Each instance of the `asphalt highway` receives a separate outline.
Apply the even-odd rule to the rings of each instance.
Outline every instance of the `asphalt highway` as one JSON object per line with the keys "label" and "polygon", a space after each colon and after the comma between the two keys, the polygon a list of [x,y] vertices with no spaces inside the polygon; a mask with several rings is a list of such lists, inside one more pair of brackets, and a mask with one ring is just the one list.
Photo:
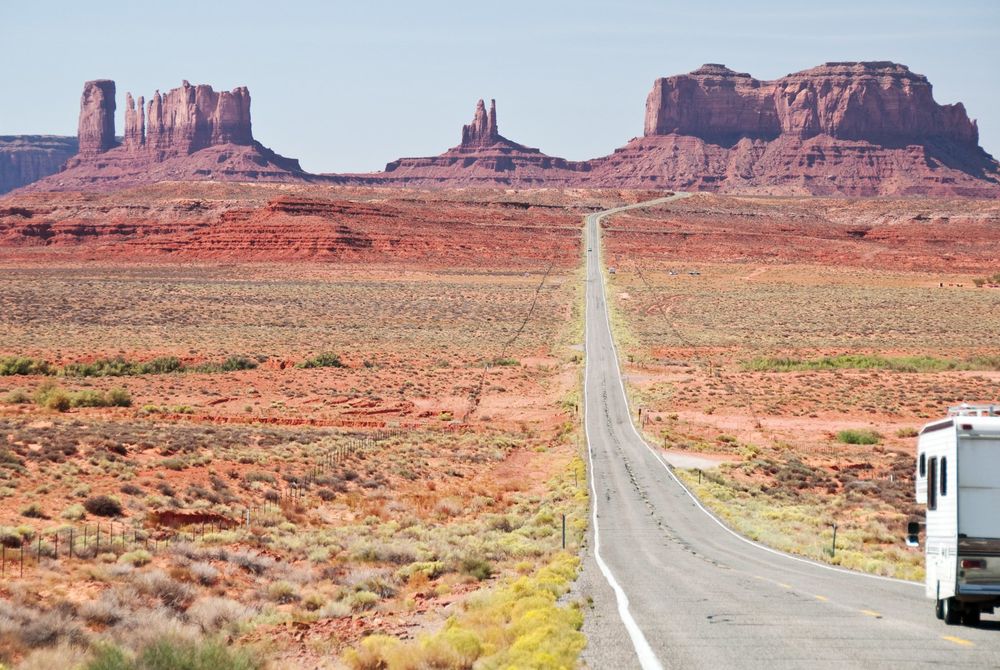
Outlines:
{"label": "asphalt highway", "polygon": [[[579,590],[592,601],[583,630],[589,637],[583,660],[592,668],[833,668],[1000,667],[1000,619],[985,614],[980,628],[948,626],[934,617],[933,601],[925,599],[922,584],[886,579],[833,568],[777,552],[736,535],[703,508],[677,480],[659,452],[643,442],[633,424],[610,327],[604,281],[599,227],[601,219],[626,208],[619,208],[587,216],[585,421],[589,455],[592,514],[590,534]],[[636,206],[686,197],[681,194]]]}

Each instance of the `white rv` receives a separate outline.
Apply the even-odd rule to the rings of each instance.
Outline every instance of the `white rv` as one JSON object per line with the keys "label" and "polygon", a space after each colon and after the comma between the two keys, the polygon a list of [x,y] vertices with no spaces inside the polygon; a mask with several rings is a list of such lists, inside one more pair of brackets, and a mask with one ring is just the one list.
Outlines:
{"label": "white rv", "polygon": [[[937,617],[949,624],[977,625],[982,612],[992,613],[1000,603],[1000,405],[965,405],[950,409],[948,418],[927,424],[919,433],[916,478],[916,503],[926,505],[926,595],[935,601]],[[910,522],[908,530],[908,544],[916,545],[919,522]]]}

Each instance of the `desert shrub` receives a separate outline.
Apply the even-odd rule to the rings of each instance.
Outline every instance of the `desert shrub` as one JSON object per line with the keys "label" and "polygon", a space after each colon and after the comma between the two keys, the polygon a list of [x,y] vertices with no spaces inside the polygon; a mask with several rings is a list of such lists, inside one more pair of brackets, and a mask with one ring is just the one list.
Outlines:
{"label": "desert shrub", "polygon": [[16,470],[20,470],[24,468],[24,460],[22,459],[16,454],[5,447],[0,447],[0,468],[4,468]]}
{"label": "desert shrub", "polygon": [[491,577],[493,573],[493,569],[489,562],[479,557],[466,557],[461,561],[460,568],[460,572],[473,577],[479,581],[483,581]]}
{"label": "desert shrub", "polygon": [[248,551],[238,551],[232,553],[229,557],[230,562],[251,573],[257,575],[262,575],[271,569],[274,566],[275,560],[267,556],[253,553]]}
{"label": "desert shrub", "polygon": [[329,488],[321,488],[317,490],[317,495],[324,501],[328,502],[334,500],[336,496],[336,492]]}
{"label": "desert shrub", "polygon": [[85,666],[83,670],[259,670],[264,667],[263,661],[247,650],[225,645],[221,642],[213,640],[200,640],[196,641],[183,639],[163,638],[151,643],[142,649],[136,657],[132,657],[116,646],[104,646],[99,648],[90,662]]}
{"label": "desert shrub", "polygon": [[128,564],[136,567],[140,567],[146,565],[151,562],[152,556],[149,552],[143,549],[138,549],[121,555],[118,559],[118,563]]}
{"label": "desert shrub", "polygon": [[882,437],[878,432],[868,429],[847,429],[837,432],[837,440],[843,443],[849,444],[862,445],[876,444],[880,442]]}
{"label": "desert shrub", "polygon": [[80,608],[79,612],[83,619],[89,623],[108,626],[113,625],[126,618],[130,612],[127,603],[123,602],[117,590],[111,589],[105,589],[97,599],[85,602]]}
{"label": "desert shrub", "polygon": [[369,591],[359,591],[349,595],[345,601],[353,610],[364,610],[374,608],[379,599],[378,595]]}
{"label": "desert shrub", "polygon": [[217,583],[219,579],[219,571],[209,563],[203,562],[195,562],[189,568],[190,574],[201,584],[207,586],[213,585]]}
{"label": "desert shrub", "polygon": [[48,515],[44,511],[38,503],[32,503],[21,509],[21,515],[28,518],[47,519]]}
{"label": "desert shrub", "polygon": [[85,507],[77,503],[69,506],[59,515],[64,519],[74,521],[82,520],[86,515]]}
{"label": "desert shrub", "polygon": [[918,436],[918,429],[911,427],[904,427],[897,430],[896,433],[897,437],[904,438],[910,438]]}
{"label": "desert shrub", "polygon": [[31,404],[32,399],[28,392],[22,389],[14,389],[4,396],[3,402],[6,404]]}
{"label": "desert shrub", "polygon": [[107,393],[107,398],[108,406],[119,407],[131,407],[132,401],[130,394],[127,389],[119,387],[111,388]]}
{"label": "desert shrub", "polygon": [[161,570],[155,569],[135,574],[132,581],[133,585],[142,593],[158,598],[164,605],[176,609],[183,609],[184,605],[192,599],[193,589],[188,585],[173,579]]}
{"label": "desert shrub", "polygon": [[62,412],[69,410],[72,405],[72,395],[65,390],[51,383],[44,383],[36,391],[34,396],[36,404],[43,407],[57,411]]}
{"label": "desert shrub", "polygon": [[53,374],[53,369],[47,361],[34,359],[26,357],[2,357],[0,360],[0,376],[25,375],[46,375]]}
{"label": "desert shrub", "polygon": [[185,616],[207,634],[213,634],[226,629],[233,629],[241,622],[253,616],[254,610],[237,601],[226,598],[213,596],[202,598],[194,602],[186,611]]}
{"label": "desert shrub", "polygon": [[106,396],[103,392],[95,390],[83,390],[70,395],[72,407],[104,407],[108,406],[108,401]]}
{"label": "desert shrub", "polygon": [[171,356],[172,357],[160,357],[137,365],[140,374],[163,374],[183,371],[183,365],[179,359]]}
{"label": "desert shrub", "polygon": [[494,366],[517,366],[520,364],[518,359],[513,358],[509,357],[499,357],[492,360],[491,363]]}
{"label": "desert shrub", "polygon": [[221,365],[221,370],[225,372],[245,370],[253,369],[257,367],[257,362],[245,356],[229,356]]}
{"label": "desert shrub", "polygon": [[317,613],[318,618],[337,618],[349,616],[352,611],[350,606],[348,603],[341,601],[335,601],[325,604]]}
{"label": "desert shrub", "polygon": [[328,367],[340,368],[345,367],[339,355],[331,352],[326,352],[304,360],[295,366],[304,369]]}
{"label": "desert shrub", "polygon": [[292,584],[286,581],[277,581],[272,583],[268,586],[267,595],[270,600],[279,603],[287,603],[299,601],[299,594],[297,588]]}
{"label": "desert shrub", "polygon": [[122,505],[116,498],[105,495],[98,495],[86,499],[83,504],[84,509],[88,512],[98,516],[111,517],[120,516],[122,512]]}
{"label": "desert shrub", "polygon": [[142,488],[134,484],[126,483],[120,487],[121,492],[127,495],[141,495],[145,492]]}

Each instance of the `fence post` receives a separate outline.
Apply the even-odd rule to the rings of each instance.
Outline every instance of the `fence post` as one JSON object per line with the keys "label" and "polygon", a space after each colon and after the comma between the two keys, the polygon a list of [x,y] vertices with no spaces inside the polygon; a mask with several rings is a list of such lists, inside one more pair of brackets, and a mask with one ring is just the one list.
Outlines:
{"label": "fence post", "polygon": [[565,550],[566,548],[566,515],[564,512],[562,515],[562,549]]}
{"label": "fence post", "polygon": [[72,525],[69,530],[69,557],[72,558],[74,549],[74,528]]}

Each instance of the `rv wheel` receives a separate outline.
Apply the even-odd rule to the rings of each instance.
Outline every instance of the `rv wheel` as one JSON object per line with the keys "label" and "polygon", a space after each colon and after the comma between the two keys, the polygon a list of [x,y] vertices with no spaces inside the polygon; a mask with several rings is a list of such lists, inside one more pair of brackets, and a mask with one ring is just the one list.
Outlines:
{"label": "rv wheel", "polygon": [[944,609],[943,600],[937,599],[935,603],[935,614],[937,619],[942,620],[944,619]]}
{"label": "rv wheel", "polygon": [[961,621],[961,611],[960,607],[953,597],[942,600],[943,619],[947,625],[958,625]]}

